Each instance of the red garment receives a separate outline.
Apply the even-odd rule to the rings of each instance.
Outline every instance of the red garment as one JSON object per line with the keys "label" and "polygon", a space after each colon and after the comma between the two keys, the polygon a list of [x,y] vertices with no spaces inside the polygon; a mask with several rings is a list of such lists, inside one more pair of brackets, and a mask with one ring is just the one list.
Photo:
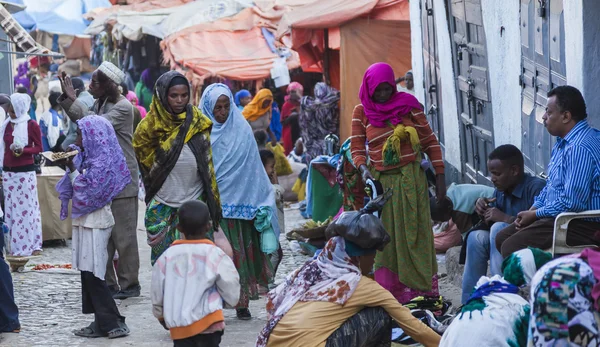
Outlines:
{"label": "red garment", "polygon": [[36,121],[30,120],[28,122],[28,137],[29,141],[28,145],[24,147],[22,155],[16,158],[10,148],[13,142],[13,124],[9,122],[7,125],[4,135],[5,148],[4,159],[4,167],[20,167],[34,164],[34,155],[38,154],[42,152],[42,144],[40,128]]}
{"label": "red garment", "polygon": [[[283,125],[282,131],[282,135],[281,140],[282,140],[286,157],[292,151],[295,145],[292,138],[292,124]],[[298,110],[299,106],[299,103],[291,101],[286,101],[283,105],[281,112],[281,123],[285,120],[291,115],[294,110]]]}

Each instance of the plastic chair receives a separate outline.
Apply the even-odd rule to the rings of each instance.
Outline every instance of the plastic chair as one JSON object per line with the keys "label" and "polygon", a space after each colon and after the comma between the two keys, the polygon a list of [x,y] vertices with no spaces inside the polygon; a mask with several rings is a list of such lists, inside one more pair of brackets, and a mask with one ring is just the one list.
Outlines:
{"label": "plastic chair", "polygon": [[595,210],[591,211],[586,211],[578,213],[570,212],[560,213],[555,220],[552,253],[554,256],[558,254],[567,254],[578,253],[582,251],[586,248],[597,247],[596,245],[591,245],[569,246],[567,243],[567,232],[569,223],[574,219],[593,218],[600,218],[600,210]]}

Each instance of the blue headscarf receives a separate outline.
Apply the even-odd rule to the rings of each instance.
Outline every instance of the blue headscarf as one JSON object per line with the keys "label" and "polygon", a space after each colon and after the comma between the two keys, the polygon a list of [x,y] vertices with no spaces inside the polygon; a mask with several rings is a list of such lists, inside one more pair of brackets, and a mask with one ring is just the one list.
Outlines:
{"label": "blue headscarf", "polygon": [[[272,228],[278,240],[280,232],[277,215],[277,210],[273,188],[260,158],[258,148],[251,127],[234,103],[234,98],[229,88],[225,84],[217,83],[207,87],[202,96],[199,107],[206,116],[210,118],[213,123],[211,134],[211,140],[213,155],[213,160],[224,218],[249,220],[253,220],[260,210],[270,209]],[[213,111],[218,98],[223,95],[230,97],[230,110],[228,118],[224,123],[220,123],[214,118]]]}
{"label": "blue headscarf", "polygon": [[240,98],[241,99],[247,97],[251,97],[251,93],[247,90],[246,89],[242,89],[235,94],[235,105],[240,106],[241,106]]}

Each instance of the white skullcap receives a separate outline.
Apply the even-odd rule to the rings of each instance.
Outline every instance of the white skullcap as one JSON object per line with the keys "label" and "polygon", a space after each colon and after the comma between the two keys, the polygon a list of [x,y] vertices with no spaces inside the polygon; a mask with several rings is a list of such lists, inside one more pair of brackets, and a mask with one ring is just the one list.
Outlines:
{"label": "white skullcap", "polygon": [[102,72],[110,79],[118,85],[122,84],[124,81],[126,77],[125,73],[118,68],[118,67],[111,63],[106,61],[105,61],[99,66],[98,70]]}

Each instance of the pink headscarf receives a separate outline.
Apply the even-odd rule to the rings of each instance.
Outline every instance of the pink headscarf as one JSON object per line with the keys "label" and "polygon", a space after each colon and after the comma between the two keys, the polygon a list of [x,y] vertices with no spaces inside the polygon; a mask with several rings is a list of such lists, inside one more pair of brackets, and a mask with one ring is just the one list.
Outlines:
{"label": "pink headscarf", "polygon": [[139,105],[139,100],[137,96],[134,91],[129,91],[127,95],[126,94],[126,99],[131,102],[133,102],[134,99],[135,101],[134,105],[140,112],[140,114],[142,119],[145,118],[145,117],[147,113],[146,109],[142,106]]}
{"label": "pink headscarf", "polygon": [[289,95],[292,91],[297,90],[300,92],[300,96],[302,96],[303,92],[303,85],[297,82],[291,82],[288,86],[286,91],[288,95],[285,96],[285,101],[289,101],[290,97],[290,95]]}
{"label": "pink headscarf", "polygon": [[[365,73],[359,93],[359,97],[364,108],[365,116],[374,127],[385,127],[387,121],[394,125],[401,123],[403,115],[407,114],[413,109],[422,109],[422,107],[416,98],[409,93],[397,92],[394,73],[392,67],[386,63],[375,63],[369,67]],[[387,83],[395,89],[391,97],[387,102],[382,104],[374,102],[372,99],[375,89],[382,83]]]}

